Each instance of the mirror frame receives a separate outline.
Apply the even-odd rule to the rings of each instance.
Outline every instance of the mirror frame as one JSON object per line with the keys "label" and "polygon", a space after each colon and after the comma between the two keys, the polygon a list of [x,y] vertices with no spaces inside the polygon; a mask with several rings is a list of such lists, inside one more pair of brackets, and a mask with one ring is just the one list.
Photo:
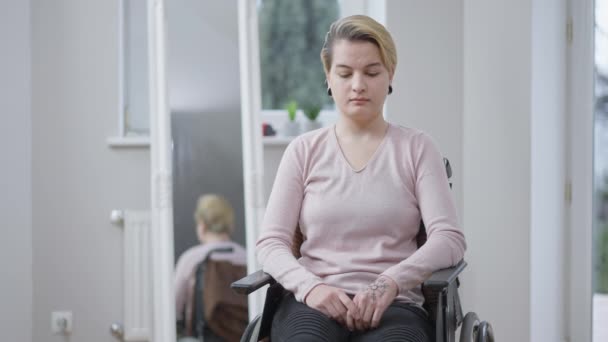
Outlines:
{"label": "mirror frame", "polygon": [[172,173],[171,144],[171,129],[166,72],[166,44],[167,38],[165,0],[147,0],[149,81],[150,125],[151,197],[151,251],[152,259],[150,264],[152,303],[151,332],[150,341],[176,341],[175,314],[175,304],[173,284],[173,270],[174,266],[173,247]]}
{"label": "mirror frame", "polygon": [[[260,267],[256,257],[255,246],[259,233],[266,206],[264,192],[264,165],[261,114],[262,109],[261,100],[261,89],[257,7],[257,2],[253,0],[238,0],[239,53],[242,133],[243,168],[245,199],[245,225],[248,274],[257,271]],[[248,296],[249,304],[249,318],[252,319],[262,311],[265,298],[265,291],[256,291]]]}
{"label": "mirror frame", "polygon": [[[172,189],[172,153],[171,122],[168,95],[166,55],[167,27],[165,0],[147,0],[150,121],[151,195],[151,221],[152,225],[151,240],[151,289],[152,297],[151,342],[176,341],[175,310],[175,301],[173,283],[174,261]],[[243,164],[246,244],[249,274],[258,269],[254,248],[265,207],[263,184],[264,177],[261,123],[261,89],[259,59],[258,26],[256,0],[238,0],[239,58],[240,76]],[[249,296],[249,314],[250,320],[262,311],[265,294],[263,290]]]}

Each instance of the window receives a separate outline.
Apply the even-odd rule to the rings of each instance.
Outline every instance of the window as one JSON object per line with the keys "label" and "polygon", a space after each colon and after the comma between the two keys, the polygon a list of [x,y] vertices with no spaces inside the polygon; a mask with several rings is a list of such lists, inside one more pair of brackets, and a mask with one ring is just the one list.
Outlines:
{"label": "window", "polygon": [[148,147],[150,130],[149,105],[148,54],[147,0],[118,0],[118,81],[118,134],[107,139],[109,146],[114,147]]}
{"label": "window", "polygon": [[121,81],[120,136],[149,136],[149,116],[148,87],[147,14],[146,0],[123,0],[121,4],[122,8],[121,18],[122,22],[121,35]]}
{"label": "window", "polygon": [[339,1],[317,0],[286,1],[278,0],[258,0],[258,7],[259,25],[262,108],[266,110],[284,109],[287,103],[291,101],[296,101],[301,109],[313,106],[324,108],[333,108],[333,102],[326,92],[325,77],[319,54],[325,38],[326,33],[331,23],[339,17]]}

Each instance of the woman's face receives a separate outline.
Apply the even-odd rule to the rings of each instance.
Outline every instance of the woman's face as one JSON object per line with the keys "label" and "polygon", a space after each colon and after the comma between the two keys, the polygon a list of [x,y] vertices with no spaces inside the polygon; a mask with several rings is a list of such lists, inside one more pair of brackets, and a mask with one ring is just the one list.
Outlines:
{"label": "woman's face", "polygon": [[333,49],[332,64],[327,77],[328,84],[332,91],[333,98],[340,112],[355,121],[370,121],[381,115],[384,102],[387,95],[389,86],[392,80],[392,76],[382,62],[380,55],[379,48],[371,42],[340,40],[334,43]]}

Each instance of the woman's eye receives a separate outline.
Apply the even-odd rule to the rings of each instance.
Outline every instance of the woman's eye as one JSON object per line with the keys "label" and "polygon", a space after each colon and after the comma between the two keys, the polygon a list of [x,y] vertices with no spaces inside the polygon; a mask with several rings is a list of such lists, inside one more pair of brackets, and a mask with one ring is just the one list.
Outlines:
{"label": "woman's eye", "polygon": [[346,78],[350,77],[351,74],[340,74],[338,75],[342,78]]}
{"label": "woman's eye", "polygon": [[374,77],[380,74],[378,73],[367,73],[367,75],[371,77]]}

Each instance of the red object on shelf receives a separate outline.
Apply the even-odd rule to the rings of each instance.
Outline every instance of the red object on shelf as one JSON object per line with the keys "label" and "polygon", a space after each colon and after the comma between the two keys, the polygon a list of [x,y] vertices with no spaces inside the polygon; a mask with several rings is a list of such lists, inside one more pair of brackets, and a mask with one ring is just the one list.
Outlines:
{"label": "red object on shelf", "polygon": [[262,122],[262,135],[265,136],[272,136],[276,135],[276,132],[272,126],[272,125],[269,124],[264,122],[263,124]]}

